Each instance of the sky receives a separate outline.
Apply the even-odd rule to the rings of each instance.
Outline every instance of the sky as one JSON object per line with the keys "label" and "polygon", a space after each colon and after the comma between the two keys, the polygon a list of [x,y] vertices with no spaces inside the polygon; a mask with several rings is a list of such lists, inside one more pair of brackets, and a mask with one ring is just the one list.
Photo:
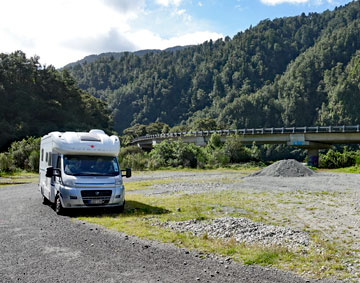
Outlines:
{"label": "sky", "polygon": [[109,52],[133,51],[147,49],[164,49],[175,46],[199,44],[210,39],[214,40],[228,36],[232,37],[238,33],[256,25],[260,20],[299,15],[303,13],[316,12],[320,13],[328,9],[332,10],[337,6],[342,6],[352,1],[346,0],[198,0],[30,0],[0,0],[1,6],[0,29],[0,53],[11,53],[17,50],[21,50],[26,53],[27,57],[39,56],[41,65],[52,65],[58,68],[81,59],[88,55]]}

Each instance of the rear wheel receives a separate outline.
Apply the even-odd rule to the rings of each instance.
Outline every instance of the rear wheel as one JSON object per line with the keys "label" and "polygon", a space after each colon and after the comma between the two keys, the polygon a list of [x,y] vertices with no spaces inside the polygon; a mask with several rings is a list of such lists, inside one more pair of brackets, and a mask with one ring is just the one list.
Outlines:
{"label": "rear wheel", "polygon": [[42,204],[47,205],[51,204],[50,203],[50,202],[45,196],[43,192],[43,189],[41,188],[42,202]]}

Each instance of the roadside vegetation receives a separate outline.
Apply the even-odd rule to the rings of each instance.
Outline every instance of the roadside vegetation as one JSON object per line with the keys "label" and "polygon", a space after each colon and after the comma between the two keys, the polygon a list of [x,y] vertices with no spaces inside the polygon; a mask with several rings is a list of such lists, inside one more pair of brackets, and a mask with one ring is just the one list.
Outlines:
{"label": "roadside vegetation", "polygon": [[[195,169],[213,169],[217,168],[238,169],[257,167],[263,167],[275,161],[283,159],[295,159],[301,162],[306,162],[306,151],[296,148],[280,145],[258,145],[246,146],[242,145],[240,137],[235,135],[228,137],[226,141],[222,142],[219,134],[213,133],[207,146],[203,147],[174,140],[166,140],[154,146],[153,150],[146,152],[136,146],[126,145],[130,137],[126,135],[121,137],[124,145],[121,149],[119,156],[119,161],[121,168],[130,168],[137,170],[182,169],[182,168]],[[28,172],[37,172],[39,167],[39,160],[40,138],[29,137],[12,143],[6,152],[0,153],[0,177],[6,174],[23,171]],[[354,147],[350,148],[345,146],[332,149],[320,153],[319,160],[319,169],[333,169],[337,172],[356,173],[360,173],[360,150]]]}

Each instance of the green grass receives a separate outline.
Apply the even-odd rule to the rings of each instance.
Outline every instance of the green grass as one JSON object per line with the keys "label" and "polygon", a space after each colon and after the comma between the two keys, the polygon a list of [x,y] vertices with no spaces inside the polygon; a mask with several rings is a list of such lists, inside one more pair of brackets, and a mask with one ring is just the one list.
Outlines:
{"label": "green grass", "polygon": [[[334,276],[340,279],[350,276],[342,264],[342,260],[347,257],[346,249],[339,247],[331,241],[325,241],[318,236],[320,232],[304,227],[311,235],[314,245],[306,251],[290,251],[284,248],[241,244],[232,239],[228,240],[212,239],[205,235],[197,237],[189,233],[180,233],[169,230],[155,224],[167,221],[183,221],[191,219],[207,220],[225,216],[246,217],[254,221],[259,221],[269,224],[278,224],[285,223],[286,226],[291,225],[291,210],[281,211],[281,206],[289,198],[288,194],[299,195],[304,198],[303,202],[296,201],[289,205],[307,205],[307,199],[323,197],[328,194],[314,194],[294,192],[290,193],[247,192],[235,191],[224,191],[208,194],[174,195],[146,196],[134,193],[127,195],[125,211],[123,214],[87,215],[78,216],[82,220],[101,225],[107,228],[144,238],[173,244],[190,249],[194,249],[207,253],[215,253],[246,264],[266,265],[292,271],[301,274],[305,273],[312,277],[319,278]],[[149,187],[153,184],[159,184],[169,180],[156,180],[143,182],[134,182],[134,189],[141,189]],[[235,208],[229,213],[225,208]],[[130,183],[126,183],[127,190]],[[279,216],[279,211],[284,214]],[[308,208],[310,212],[314,209]]]}
{"label": "green grass", "polygon": [[159,180],[148,181],[150,180],[143,181],[127,182],[125,183],[125,187],[127,191],[132,191],[148,189],[152,187],[157,184],[165,184],[173,182],[173,180],[169,179],[157,179]]}
{"label": "green grass", "polygon": [[359,174],[360,172],[360,167],[358,166],[352,166],[350,167],[343,168],[331,169],[320,169],[317,171],[322,172],[327,172],[344,173],[348,173]]}
{"label": "green grass", "polygon": [[22,184],[37,183],[38,181],[38,175],[37,173],[33,173],[22,171],[18,172],[6,173],[1,173],[0,178],[0,187],[2,186],[15,185]]}

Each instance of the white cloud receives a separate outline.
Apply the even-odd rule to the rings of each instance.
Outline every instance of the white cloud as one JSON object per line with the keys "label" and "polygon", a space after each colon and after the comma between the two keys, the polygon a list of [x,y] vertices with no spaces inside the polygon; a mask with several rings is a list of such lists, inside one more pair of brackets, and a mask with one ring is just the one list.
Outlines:
{"label": "white cloud", "polygon": [[294,4],[306,3],[310,1],[308,0],[261,0],[262,3],[266,5],[270,5],[272,6],[285,3]]}
{"label": "white cloud", "polygon": [[172,37],[168,39],[164,39],[159,35],[152,32],[148,30],[144,29],[145,30],[140,30],[135,33],[128,35],[128,38],[133,42],[141,49],[167,49],[165,48],[181,45],[192,45],[199,44],[211,39],[214,40],[225,37],[221,34],[207,31],[188,33],[181,35]]}
{"label": "white cloud", "polygon": [[105,4],[109,5],[114,8],[121,13],[136,12],[137,12],[143,9],[145,5],[145,0],[103,0]]}
{"label": "white cloud", "polygon": [[183,15],[186,11],[185,9],[180,9],[182,10],[178,10],[175,12],[179,15]]}
{"label": "white cloud", "polygon": [[179,6],[181,4],[182,0],[155,0],[157,4],[168,7],[169,6],[173,5],[174,6]]}
{"label": "white cloud", "polygon": [[136,49],[135,45],[129,41],[126,35],[120,33],[114,28],[105,33],[94,36],[74,39],[64,43],[64,48],[65,46],[90,53],[97,53],[118,51],[135,51]]}
{"label": "white cloud", "polygon": [[325,4],[323,3],[325,2],[333,6],[336,6],[341,4],[339,1],[335,0],[260,0],[263,4],[268,5],[274,6],[280,4],[288,3],[289,4],[301,4],[308,3],[309,5],[318,6]]}
{"label": "white cloud", "polygon": [[35,0],[13,0],[9,1],[3,1],[1,9],[2,14],[0,18],[0,37],[1,43],[0,52],[10,53],[19,50],[24,51],[28,57],[38,55],[42,64],[60,67],[94,53],[132,51],[143,49],[164,49],[172,46],[198,44],[210,39],[216,40],[224,35],[213,32],[204,24],[194,19],[180,5],[182,0],[154,0],[162,7],[152,10],[149,0]]}

